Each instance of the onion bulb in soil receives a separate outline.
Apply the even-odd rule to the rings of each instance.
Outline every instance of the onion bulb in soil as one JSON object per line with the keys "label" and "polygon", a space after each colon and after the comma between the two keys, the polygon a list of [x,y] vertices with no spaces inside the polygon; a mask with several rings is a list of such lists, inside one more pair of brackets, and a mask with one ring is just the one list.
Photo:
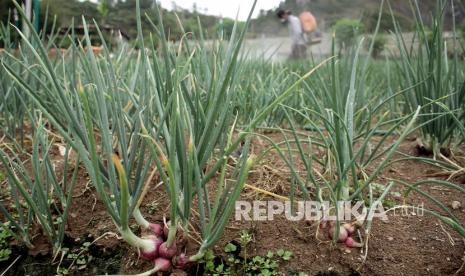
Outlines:
{"label": "onion bulb in soil", "polygon": [[140,256],[145,259],[149,260],[153,260],[159,256],[159,250],[160,246],[163,242],[163,240],[154,235],[150,235],[150,236],[143,237],[144,240],[150,241],[153,243],[153,247],[152,247],[148,249],[144,248],[140,248]]}
{"label": "onion bulb in soil", "polygon": [[324,230],[328,228],[330,223],[328,221],[324,220],[323,219],[320,223],[319,228],[322,230]]}
{"label": "onion bulb in soil", "polygon": [[167,242],[163,242],[159,247],[159,256],[165,258],[169,258],[169,259],[176,255],[177,249],[176,244],[172,244],[171,247],[169,247],[167,246]]}
{"label": "onion bulb in soil", "polygon": [[186,269],[190,262],[188,257],[183,253],[182,253],[178,256],[173,257],[173,264],[175,268],[180,269]]}
{"label": "onion bulb in soil", "polygon": [[149,228],[156,236],[161,237],[164,235],[164,231],[162,225],[155,223],[150,223],[149,226]]}
{"label": "onion bulb in soil", "polygon": [[349,237],[350,236],[355,232],[355,228],[354,225],[353,225],[350,223],[344,223],[342,226],[345,228],[348,233]]}
{"label": "onion bulb in soil", "polygon": [[[337,242],[345,242],[349,235],[348,231],[342,226],[340,226],[339,229],[339,235],[337,239]],[[331,239],[335,238],[332,236],[335,234],[336,230],[336,225],[333,225],[329,230],[328,234],[330,239]]]}
{"label": "onion bulb in soil", "polygon": [[156,258],[154,262],[155,266],[153,271],[158,272],[167,272],[171,270],[171,262],[169,259],[163,258]]}
{"label": "onion bulb in soil", "polygon": [[356,248],[364,246],[360,243],[355,241],[352,237],[348,237],[345,241],[345,245],[350,248]]}

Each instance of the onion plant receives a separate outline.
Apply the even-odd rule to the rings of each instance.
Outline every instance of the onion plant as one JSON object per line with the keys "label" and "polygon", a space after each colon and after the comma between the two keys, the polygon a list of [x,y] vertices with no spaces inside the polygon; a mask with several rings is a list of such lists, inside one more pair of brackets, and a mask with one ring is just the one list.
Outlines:
{"label": "onion plant", "polygon": [[[346,56],[338,56],[316,73],[316,77],[309,80],[306,86],[309,105],[299,110],[285,105],[284,112],[290,126],[290,131],[282,130],[284,142],[276,143],[265,137],[272,145],[269,150],[276,150],[288,166],[291,174],[290,200],[292,207],[296,196],[302,194],[307,199],[332,202],[337,218],[339,213],[345,211],[337,202],[346,201],[362,200],[368,209],[374,208],[382,201],[394,184],[388,185],[382,194],[376,199],[373,193],[373,183],[392,158],[400,144],[415,129],[414,124],[419,115],[420,107],[407,116],[393,119],[389,111],[390,102],[405,91],[383,95],[369,91],[377,86],[365,82],[370,55],[361,64],[359,59],[363,38],[354,51],[349,51]],[[341,238],[341,233],[347,231],[340,227],[339,219],[334,227],[330,227],[330,235],[338,242]],[[297,131],[296,116],[303,117],[311,132]],[[296,158],[302,162],[305,169],[302,173],[296,167]],[[389,142],[388,137],[400,134],[393,142]],[[348,247],[357,245],[353,239],[349,239]],[[369,234],[371,222],[367,221],[366,233]],[[315,148],[322,152],[322,156],[315,154]],[[263,158],[269,151],[265,151],[259,159]],[[343,235],[345,241],[348,235]],[[333,54],[335,49],[333,42]]]}
{"label": "onion plant", "polygon": [[[244,124],[243,129],[235,138],[235,130],[238,114],[233,101],[237,99],[234,92],[237,88],[238,60],[241,44],[245,35],[245,29],[239,33],[234,30],[224,54],[216,52],[213,60],[209,60],[204,49],[198,45],[192,51],[188,41],[185,45],[180,45],[176,54],[170,51],[166,40],[162,39],[162,62],[156,60],[156,55],[152,55],[154,68],[148,65],[147,75],[148,81],[158,93],[153,95],[152,102],[157,112],[154,118],[161,118],[142,130],[145,136],[152,143],[151,150],[152,157],[165,184],[171,200],[170,228],[167,239],[168,247],[174,242],[179,221],[183,233],[188,233],[194,210],[198,211],[201,243],[198,253],[190,257],[187,261],[196,261],[219,240],[244,184],[249,170],[253,164],[253,157],[248,157],[248,142],[246,138],[275,108],[287,98],[305,78],[315,71],[318,66],[292,84],[279,95],[267,104],[257,107],[257,111]],[[241,143],[245,143],[241,150],[241,156],[235,168],[227,173],[227,161],[231,153],[236,150]],[[162,77],[159,63],[164,64],[166,70],[176,73],[168,75],[166,82],[155,82]],[[162,19],[154,25],[160,37],[165,37]],[[197,206],[192,206],[194,197],[197,201]],[[212,181],[215,177],[219,174],[217,181]],[[210,192],[215,191],[212,199]],[[196,70],[202,71],[195,75]]]}
{"label": "onion plant", "polygon": [[55,140],[50,138],[45,129],[43,120],[39,119],[33,141],[32,153],[29,160],[23,160],[29,157],[27,153],[11,144],[4,143],[0,152],[0,160],[5,172],[8,189],[3,190],[5,199],[0,203],[0,210],[5,219],[2,227],[10,231],[13,236],[19,241],[23,241],[28,247],[33,248],[34,244],[31,234],[36,230],[34,226],[38,225],[53,247],[54,253],[58,253],[61,247],[70,208],[72,204],[73,190],[76,183],[79,161],[78,157],[70,157],[70,147],[64,147],[63,157],[59,154],[53,157],[52,153],[57,145]]}
{"label": "onion plant", "polygon": [[[356,87],[357,78],[364,78],[358,72],[359,47],[352,57],[353,63],[345,63],[336,59],[317,73],[326,72],[326,76],[329,80],[323,79],[318,83],[313,81],[312,86],[306,86],[314,93],[307,93],[314,98],[313,104],[301,110],[286,106],[285,114],[291,128],[291,132],[284,135],[285,141],[278,144],[273,144],[273,148],[290,151],[290,144],[296,144],[298,155],[304,163],[306,171],[305,177],[301,177],[293,165],[292,156],[287,157],[284,153],[279,154],[285,159],[291,170],[292,175],[302,192],[307,195],[315,191],[318,200],[322,201],[323,197],[321,183],[328,192],[325,196],[330,198],[334,202],[342,200],[350,200],[364,198],[361,192],[366,190],[386,165],[400,144],[405,138],[414,129],[412,125],[418,115],[419,109],[407,116],[396,119],[390,119],[389,112],[386,111],[392,99],[404,91],[399,91],[392,96],[376,101],[369,99],[363,102],[356,103],[358,91]],[[295,115],[304,118],[313,131],[308,135],[298,131],[294,119]],[[347,90],[340,89],[339,82],[339,72],[349,69],[351,73],[350,84]],[[325,154],[320,158],[314,155],[312,145],[322,150]],[[357,119],[363,116],[370,119],[363,122],[357,130],[355,127]],[[382,157],[383,161],[377,165],[375,170],[370,173],[366,170]],[[326,99],[316,98],[318,90],[327,91]],[[388,138],[400,132],[401,136],[392,143],[388,145]],[[345,64],[350,64],[351,68],[343,67]],[[313,191],[308,191],[306,187],[312,187]],[[377,100],[378,95],[371,96]],[[408,125],[401,131],[404,124]],[[296,189],[291,186],[291,192]],[[291,193],[291,199],[295,196]]]}
{"label": "onion plant", "polygon": [[[363,43],[363,37],[356,47],[338,59],[333,59],[330,64],[317,73],[317,77],[310,80],[306,87],[309,93],[306,93],[308,105],[302,110],[297,110],[298,114],[306,119],[311,129],[316,130],[320,142],[328,151],[325,157],[324,165],[328,174],[337,182],[337,186],[335,200],[349,199],[349,187],[358,189],[358,180],[356,176],[364,173],[365,168],[377,157],[381,156],[378,151],[388,135],[393,134],[406,118],[390,119],[387,105],[396,95],[389,96],[375,91],[379,88],[376,84],[366,82],[370,60],[370,51],[364,60],[360,63],[360,54]],[[371,139],[376,133],[385,135],[379,144],[371,150]],[[357,152],[353,148],[359,140],[363,141]],[[333,54],[336,54],[335,44],[333,39],[332,50]],[[376,37],[379,27],[379,20],[378,25],[373,36]],[[369,52],[373,47],[374,39],[372,40]],[[380,132],[381,128],[389,129],[384,132]],[[382,5],[381,4],[380,17],[382,13]],[[353,175],[349,181],[349,174]],[[389,150],[381,150],[385,153]],[[321,130],[327,131],[324,134]]]}
{"label": "onion plant", "polygon": [[[288,87],[298,80],[303,73],[304,75],[307,69],[317,65],[312,62],[301,63],[291,69],[289,64],[273,63],[263,58],[258,58],[251,60],[243,60],[237,74],[239,78],[238,83],[238,93],[236,93],[234,101],[235,105],[234,109],[239,114],[238,121],[241,124],[246,124],[252,120],[258,113],[262,109],[271,103]],[[281,126],[285,123],[286,119],[281,106],[277,106],[272,112],[271,111],[260,125],[261,128],[267,128]],[[306,104],[305,95],[306,91],[302,85],[297,88],[292,97],[288,97],[283,103],[287,106],[291,106],[297,109],[302,108]]]}
{"label": "onion plant", "polygon": [[[247,158],[247,148],[243,152],[242,158],[231,177],[237,177],[236,181],[227,180],[225,174],[228,152],[224,152],[230,147],[234,150],[239,144],[231,145],[234,128],[228,130],[234,119],[231,103],[232,99],[238,55],[245,31],[238,33],[234,30],[224,55],[220,52],[215,53],[215,60],[211,63],[205,59],[207,53],[198,46],[193,51],[189,44],[180,45],[178,53],[170,50],[166,40],[162,20],[159,16],[157,24],[152,23],[162,43],[161,61],[154,53],[150,64],[146,55],[142,53],[143,66],[147,67],[147,74],[142,77],[148,80],[148,90],[156,92],[151,95],[150,104],[154,106],[154,116],[157,120],[143,125],[143,133],[151,144],[151,154],[169,195],[171,208],[169,231],[166,242],[168,248],[174,245],[178,223],[182,226],[183,231],[187,233],[194,208],[198,210],[200,223],[200,230],[203,241],[198,253],[189,259],[194,262],[202,257],[204,252],[214,244],[220,237],[252,164],[252,160]],[[217,192],[211,203],[209,192],[210,182],[219,168],[222,173],[216,187]],[[204,70],[207,74],[194,75],[196,69]],[[215,160],[214,149],[220,149],[219,158]],[[142,33],[139,28],[140,44],[144,47]],[[208,166],[213,166],[214,170],[205,174]],[[194,198],[197,198],[198,206],[192,206]],[[173,74],[163,74],[162,67],[167,72],[176,72]],[[156,82],[164,77],[166,82]],[[140,114],[142,123],[143,117],[147,115]]]}
{"label": "onion plant", "polygon": [[[76,152],[100,199],[124,240],[139,250],[141,256],[155,261],[156,266],[151,272],[164,270],[172,262],[166,258],[175,257],[177,264],[183,264],[200,259],[205,251],[216,243],[221,236],[253,163],[253,157],[249,157],[247,135],[251,132],[310,75],[320,66],[316,66],[267,105],[262,106],[253,118],[238,131],[235,126],[234,97],[237,80],[239,54],[246,30],[239,31],[235,30],[225,50],[220,44],[212,49],[206,49],[201,38],[199,44],[193,47],[184,39],[178,47],[170,46],[163,27],[163,21],[157,6],[158,22],[152,23],[155,37],[150,37],[148,45],[142,36],[140,8],[137,0],[138,51],[123,50],[112,57],[109,52],[101,33],[97,26],[104,50],[102,56],[97,56],[92,52],[87,22],[82,18],[85,32],[83,46],[71,31],[71,47],[67,50],[71,57],[53,60],[48,56],[47,47],[33,30],[29,39],[21,31],[16,30],[22,39],[23,46],[31,55],[27,58],[15,58],[14,63],[2,61],[2,66],[21,93],[32,103],[27,107],[39,111],[65,143]],[[169,227],[165,242],[158,226],[145,220],[139,208],[149,181],[154,174],[158,174],[162,180],[170,202]],[[181,254],[176,256],[176,235],[179,227],[187,235],[194,213],[199,213],[199,227],[193,230],[199,231],[202,239],[198,253],[190,257]],[[128,220],[132,215],[141,226],[154,230],[154,236],[139,237],[130,230]],[[227,171],[227,158],[244,143],[241,157],[233,171]],[[31,78],[23,78],[20,72],[27,72]],[[160,52],[152,40],[160,41]],[[212,199],[209,191],[214,189],[216,192]],[[17,4],[20,15],[25,15]]]}
{"label": "onion plant", "polygon": [[[0,67],[0,115],[1,113],[0,127],[2,128],[1,135],[6,135],[10,141],[15,142],[18,134],[21,144],[23,144],[25,137],[23,129],[24,122],[27,116],[26,114],[27,104],[24,103],[25,99],[18,93],[18,87],[8,76],[4,69]],[[4,46],[3,53],[0,53],[0,60],[5,63],[8,63],[17,68],[20,68],[14,64],[14,59],[9,55],[13,55],[15,51],[14,43],[12,37],[11,28],[0,23],[0,41]],[[25,79],[28,76],[24,75]]]}
{"label": "onion plant", "polygon": [[[123,210],[133,211],[152,163],[147,161],[147,143],[139,134],[140,129],[139,114],[147,106],[137,104],[145,98],[144,90],[139,94],[134,93],[136,83],[140,68],[136,61],[137,70],[128,75],[126,83],[116,75],[115,66],[121,65],[112,61],[107,51],[105,58],[96,58],[89,46],[86,53],[84,47],[73,43],[70,49],[71,59],[60,64],[54,64],[49,58],[47,49],[36,32],[31,32],[31,40],[17,30],[25,47],[31,52],[33,59],[17,59],[16,63],[38,83],[40,89],[35,89],[27,79],[21,77],[16,69],[8,63],[2,61],[3,68],[21,89],[22,93],[33,103],[32,107],[39,110],[71,149],[77,152],[97,193],[117,227],[121,228],[128,216],[119,212]],[[126,174],[130,176],[131,203],[130,208],[121,209],[121,194],[119,180],[112,157],[116,152],[123,161]],[[86,23],[84,20],[86,45],[91,45]],[[31,68],[30,63],[36,63],[34,72]],[[135,246],[141,248],[147,244],[140,243]],[[17,10],[24,16],[23,12],[18,5]],[[127,105],[133,99],[134,105]],[[71,41],[77,41],[74,36]]]}
{"label": "onion plant", "polygon": [[422,106],[419,123],[424,125],[421,128],[421,141],[420,146],[435,156],[441,153],[447,153],[455,144],[461,140],[459,133],[463,133],[463,120],[465,115],[463,111],[465,100],[465,70],[459,55],[461,48],[457,39],[457,34],[455,30],[455,16],[453,19],[452,40],[445,40],[444,17],[448,8],[451,8],[454,16],[454,1],[438,0],[436,8],[432,16],[432,23],[430,27],[424,22],[420,12],[418,1],[413,1],[412,11],[415,18],[416,26],[413,36],[409,39],[401,31],[399,24],[393,19],[395,27],[395,34],[400,55],[396,61],[401,87],[414,87],[409,92],[404,94],[407,106],[411,112],[418,106]]}

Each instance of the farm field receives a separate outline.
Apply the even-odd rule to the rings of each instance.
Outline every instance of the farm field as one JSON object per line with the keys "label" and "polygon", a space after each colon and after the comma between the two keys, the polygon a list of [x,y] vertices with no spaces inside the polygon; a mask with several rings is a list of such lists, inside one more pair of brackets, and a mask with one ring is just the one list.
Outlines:
{"label": "farm field", "polygon": [[[135,42],[117,46],[107,44],[102,32],[96,28],[103,45],[96,52],[92,45],[87,21],[83,19],[84,36],[69,33],[70,48],[57,49],[58,38],[33,31],[32,23],[25,21],[32,32],[28,36],[18,29],[0,25],[0,41],[4,48],[0,54],[0,275],[426,275],[465,275],[465,34],[457,29],[445,30],[441,22],[451,1],[438,0],[431,24],[427,25],[414,13],[417,23],[413,32],[403,32],[396,20],[385,48],[379,49],[376,38],[381,35],[378,27],[372,34],[353,33],[344,41],[340,32],[324,32],[320,43],[308,47],[313,57],[300,60],[288,60],[291,44],[284,38],[247,38],[248,22],[234,29],[230,37],[212,40],[190,33],[174,44],[169,41],[158,6],[153,5],[158,17],[151,19],[151,36],[145,36],[138,0],[136,11],[138,36]],[[17,44],[12,38],[17,36],[22,40]]]}

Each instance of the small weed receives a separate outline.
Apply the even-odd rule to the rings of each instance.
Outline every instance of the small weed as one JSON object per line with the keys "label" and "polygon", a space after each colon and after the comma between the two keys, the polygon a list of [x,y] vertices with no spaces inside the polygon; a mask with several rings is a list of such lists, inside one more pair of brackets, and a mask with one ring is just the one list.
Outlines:
{"label": "small weed", "polygon": [[239,242],[229,242],[224,248],[224,252],[226,256],[225,260],[220,263],[215,263],[215,256],[211,250],[204,256],[205,266],[205,270],[207,274],[216,276],[219,275],[253,275],[266,276],[279,275],[278,269],[281,263],[285,261],[289,261],[293,256],[292,252],[282,249],[275,251],[268,251],[266,255],[262,256],[248,256],[247,249],[252,240],[252,236],[246,231],[242,231],[239,238]]}
{"label": "small weed", "polygon": [[159,206],[159,205],[158,201],[155,200],[151,202],[147,205],[148,209],[148,213],[153,215],[154,214],[155,214]]}
{"label": "small weed", "polygon": [[11,237],[11,235],[4,227],[0,227],[0,261],[5,261],[9,259],[12,252],[9,245],[9,241]]}
{"label": "small weed", "polygon": [[78,248],[72,249],[66,248],[62,248],[63,255],[63,259],[70,263],[70,265],[66,267],[60,265],[57,270],[57,275],[68,275],[76,271],[80,271],[86,269],[88,265],[92,260],[93,258],[90,253],[89,248],[91,244],[90,242],[85,242]]}

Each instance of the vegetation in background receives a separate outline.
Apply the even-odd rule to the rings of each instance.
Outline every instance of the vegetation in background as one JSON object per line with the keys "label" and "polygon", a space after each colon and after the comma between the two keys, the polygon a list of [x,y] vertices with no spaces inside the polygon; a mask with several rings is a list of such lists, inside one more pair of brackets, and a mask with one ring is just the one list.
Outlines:
{"label": "vegetation in background", "polygon": [[[136,0],[116,1],[103,0],[98,3],[94,3],[89,1],[67,0],[42,0],[40,6],[40,25],[43,26],[46,21],[48,31],[50,32],[54,17],[56,16],[56,26],[61,27],[65,30],[74,22],[80,22],[82,14],[91,25],[94,19],[102,27],[105,25],[111,26],[117,30],[119,29],[128,35],[131,40],[135,40],[137,36],[137,30],[136,17],[134,12],[136,5]],[[215,16],[205,15],[198,11],[193,9],[184,9],[178,8],[174,11],[163,9],[163,16],[165,31],[173,40],[179,40],[183,34],[183,31],[179,25],[177,16],[181,20],[186,32],[192,32],[199,36],[198,18],[204,31],[203,35],[210,35],[214,38],[219,22],[219,18]],[[148,38],[151,27],[149,19],[156,22],[156,15],[153,8],[154,1],[150,0],[140,0],[141,13],[144,15],[147,13],[148,17],[143,16],[142,21],[142,29],[146,38]],[[2,0],[0,3],[0,19],[5,25],[8,18],[9,12],[13,12],[14,7],[12,0]],[[9,21],[15,24],[12,15]],[[47,11],[48,9],[48,18],[45,22]],[[232,29],[230,29],[226,32],[230,34]],[[232,27],[228,21],[227,26]]]}
{"label": "vegetation in background", "polygon": [[363,23],[359,20],[344,18],[337,21],[332,28],[335,35],[336,41],[340,49],[347,49],[351,47],[358,41],[358,37],[364,32],[364,27]]}
{"label": "vegetation in background", "polygon": [[463,20],[459,27],[459,29],[463,38],[465,38],[465,20]]}
{"label": "vegetation in background", "polygon": [[[377,22],[380,1],[372,0],[302,0],[298,1],[292,0],[284,0],[279,6],[280,9],[291,10],[294,14],[298,14],[303,11],[308,10],[312,12],[316,17],[319,23],[319,28],[326,32],[335,22],[342,18],[361,19],[366,28],[365,32],[373,32]],[[253,20],[251,26],[251,31],[258,34],[263,33],[271,35],[275,35],[277,30],[281,30],[281,35],[286,35],[286,30],[279,22],[276,18],[276,10],[262,10],[259,17]],[[415,22],[410,13],[410,1],[404,0],[391,0],[394,16],[401,26],[404,31],[409,31],[413,30]],[[436,0],[421,0],[420,11],[425,18],[427,24],[431,21],[430,13],[434,9]],[[394,31],[390,13],[389,11],[384,11],[381,19],[380,32]],[[450,9],[446,13],[445,28],[449,30],[452,29],[452,15]],[[456,11],[457,22],[461,22],[465,17],[465,11],[462,7],[458,7]]]}
{"label": "vegetation in background", "polygon": [[[413,30],[414,23],[410,17],[397,11],[393,11],[393,14],[386,10],[384,9],[379,22],[380,22],[379,31],[383,33],[388,33],[395,30],[395,27],[392,21],[393,16],[401,27],[405,31]],[[365,27],[365,31],[369,33],[374,32],[378,21],[378,12],[375,10],[368,12],[362,16],[362,21]]]}
{"label": "vegetation in background", "polygon": [[373,45],[372,54],[373,58],[378,58],[380,55],[384,50],[388,39],[386,36],[387,35],[380,34],[375,37],[374,36],[374,41]]}
{"label": "vegetation in background", "polygon": [[431,25],[425,24],[422,16],[419,12],[419,3],[415,0],[412,10],[413,15],[416,21],[416,28],[413,36],[409,36],[402,32],[399,24],[393,19],[396,25],[395,33],[398,47],[400,51],[400,59],[396,59],[401,88],[414,87],[405,94],[406,104],[410,111],[415,110],[418,106],[422,107],[420,119],[421,140],[419,140],[419,148],[438,157],[442,154],[448,156],[451,149],[463,140],[465,115],[463,111],[465,106],[465,77],[463,73],[463,63],[459,60],[464,51],[459,45],[455,29],[453,30],[452,39],[447,42],[444,29],[445,11],[451,8],[450,1],[438,0],[434,13],[434,18]]}

